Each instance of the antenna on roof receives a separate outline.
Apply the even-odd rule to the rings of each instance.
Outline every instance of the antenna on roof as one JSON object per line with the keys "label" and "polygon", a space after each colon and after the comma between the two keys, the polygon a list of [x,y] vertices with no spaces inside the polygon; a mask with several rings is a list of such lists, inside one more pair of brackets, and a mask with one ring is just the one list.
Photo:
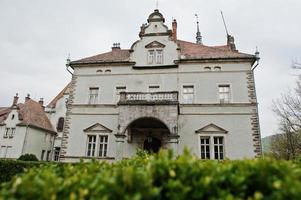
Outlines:
{"label": "antenna on roof", "polygon": [[158,9],[159,5],[159,0],[156,0],[156,9]]}
{"label": "antenna on roof", "polygon": [[197,25],[196,39],[196,43],[198,44],[202,44],[202,38],[199,27],[199,21],[198,16],[199,15],[195,14]]}
{"label": "antenna on roof", "polygon": [[227,36],[229,35],[226,23],[224,17],[223,12],[221,10],[221,14],[223,22],[226,32]]}

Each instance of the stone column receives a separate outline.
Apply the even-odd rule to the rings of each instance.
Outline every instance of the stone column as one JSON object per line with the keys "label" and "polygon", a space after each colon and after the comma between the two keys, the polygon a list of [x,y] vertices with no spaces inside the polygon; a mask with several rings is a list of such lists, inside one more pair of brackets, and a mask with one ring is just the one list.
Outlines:
{"label": "stone column", "polygon": [[169,137],[169,141],[168,141],[170,149],[172,149],[174,154],[174,156],[176,156],[180,153],[178,153],[178,148],[179,138],[180,136],[176,134],[170,134]]}
{"label": "stone column", "polygon": [[116,143],[115,159],[117,161],[119,161],[123,159],[123,152],[125,140],[126,135],[122,134],[115,134],[116,140],[115,139]]}

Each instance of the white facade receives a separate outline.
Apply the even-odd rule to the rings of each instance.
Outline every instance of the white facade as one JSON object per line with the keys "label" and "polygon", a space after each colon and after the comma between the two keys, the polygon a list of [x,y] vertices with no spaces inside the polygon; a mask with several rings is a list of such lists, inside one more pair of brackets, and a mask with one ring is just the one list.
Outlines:
{"label": "white facade", "polygon": [[[0,158],[12,159],[16,159],[25,154],[34,154],[38,159],[43,160],[51,160],[52,154],[52,148],[54,140],[56,133],[52,130],[45,113],[39,103],[32,100],[28,100],[28,102],[26,102],[20,106],[16,104],[9,108],[5,117],[5,120],[1,121],[0,126]],[[41,126],[44,122],[45,123],[50,126],[47,127]]]}
{"label": "white facade", "polygon": [[[73,62],[69,65],[74,69],[70,90],[70,94],[62,145],[61,160],[65,162],[94,158],[109,160],[117,160],[130,157],[139,149],[155,151],[159,148],[173,149],[176,154],[181,153],[185,147],[200,158],[215,159],[233,159],[252,158],[261,155],[261,148],[256,96],[252,67],[256,60],[255,56],[240,53],[230,45],[211,47],[177,40],[175,31],[170,31],[164,23],[164,17],[157,10],[148,17],[148,24],[141,26],[140,39],[133,44],[130,50],[123,50],[115,46],[111,52]],[[207,146],[202,142],[209,142]]]}

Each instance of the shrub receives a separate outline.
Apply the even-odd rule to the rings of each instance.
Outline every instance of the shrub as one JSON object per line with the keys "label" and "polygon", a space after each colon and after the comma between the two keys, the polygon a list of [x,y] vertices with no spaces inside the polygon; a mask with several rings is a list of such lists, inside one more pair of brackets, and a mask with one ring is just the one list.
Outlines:
{"label": "shrub", "polygon": [[27,162],[22,161],[8,160],[0,159],[0,183],[5,182],[11,180],[14,175],[22,173],[27,169],[31,168],[35,166],[38,166],[42,163],[38,162],[33,162],[25,161]]}
{"label": "shrub", "polygon": [[261,160],[223,161],[224,162],[210,161],[201,161],[187,152],[175,159],[171,152],[162,151],[156,155],[145,155],[125,160],[112,164],[101,162],[93,161],[89,163],[67,164],[62,165],[58,164],[43,165],[38,168],[31,168],[26,173],[16,176],[9,182],[2,184],[0,195],[2,199],[132,199],[136,200],[143,199],[154,199],[158,200],[163,199],[240,199],[269,199],[273,200],[280,199],[300,199],[301,193],[301,174],[300,165],[289,161]]}
{"label": "shrub", "polygon": [[23,154],[25,155],[21,155],[18,159],[18,160],[25,161],[39,161],[35,155],[33,154]]}

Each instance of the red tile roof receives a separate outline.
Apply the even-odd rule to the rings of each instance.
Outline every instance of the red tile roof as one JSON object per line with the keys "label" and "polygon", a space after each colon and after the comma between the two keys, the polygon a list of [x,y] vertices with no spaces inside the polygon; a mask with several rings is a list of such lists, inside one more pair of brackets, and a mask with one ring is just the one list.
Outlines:
{"label": "red tile roof", "polygon": [[[181,59],[210,59],[214,58],[215,59],[219,58],[223,59],[228,58],[255,58],[254,55],[247,54],[236,51],[231,50],[230,46],[226,45],[220,46],[207,46],[181,40],[177,40],[177,43],[180,49],[181,55]],[[114,49],[112,51],[81,59],[76,61],[72,61],[71,64],[97,63],[123,62],[130,62],[130,51],[132,50],[126,49]]]}
{"label": "red tile roof", "polygon": [[[19,116],[18,116],[20,121],[22,121],[17,125],[27,125],[39,128],[55,133],[55,130],[54,130],[50,121],[46,115],[45,111],[44,110],[39,103],[31,99],[30,99],[23,103],[19,103],[16,108],[18,111]],[[0,112],[0,123],[3,124],[7,117],[10,112],[15,108],[11,107],[8,107],[10,108],[1,109]]]}
{"label": "red tile roof", "polygon": [[54,108],[56,105],[57,101],[63,97],[65,93],[66,94],[69,94],[69,89],[71,85],[71,83],[68,83],[62,91],[47,105],[47,108]]}
{"label": "red tile roof", "polygon": [[181,54],[181,56],[185,56],[184,59],[200,59],[221,58],[253,58],[254,56],[249,54],[241,53],[237,51],[232,51],[228,45],[220,46],[213,46],[211,47],[180,40],[176,40],[180,48]]}
{"label": "red tile roof", "polygon": [[18,104],[19,110],[19,115],[20,115],[19,119],[22,120],[23,123],[34,126],[51,131],[55,132],[50,121],[46,115],[45,111],[44,110],[39,103],[33,100],[30,99],[23,104]]}
{"label": "red tile roof", "polygon": [[10,112],[10,108],[8,107],[1,107],[0,110],[0,124],[4,122],[4,121],[7,117]]}
{"label": "red tile roof", "polygon": [[72,61],[71,64],[81,63],[85,63],[110,62],[122,62],[129,61],[130,55],[130,50],[124,49],[115,49],[111,51],[106,53],[100,54],[93,56],[81,59],[76,61]]}

